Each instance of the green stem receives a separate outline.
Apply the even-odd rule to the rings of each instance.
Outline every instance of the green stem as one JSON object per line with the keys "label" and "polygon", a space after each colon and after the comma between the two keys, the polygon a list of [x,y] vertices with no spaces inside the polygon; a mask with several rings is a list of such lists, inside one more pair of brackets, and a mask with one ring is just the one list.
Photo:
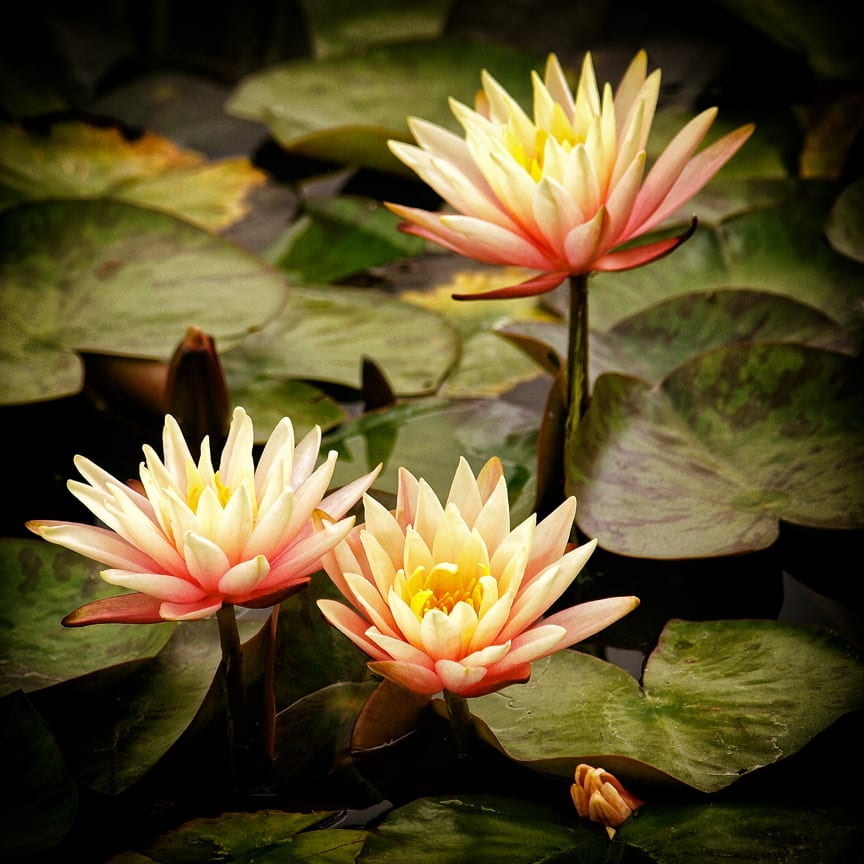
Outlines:
{"label": "green stem", "polygon": [[443,693],[450,720],[450,727],[460,756],[467,755],[473,750],[476,734],[466,697],[445,690]]}
{"label": "green stem", "polygon": [[227,702],[227,726],[232,770],[236,775],[245,758],[248,748],[248,721],[241,646],[234,608],[232,604],[225,604],[218,610],[217,615]]}
{"label": "green stem", "polygon": [[265,672],[263,705],[264,715],[262,721],[262,733],[265,755],[271,764],[275,759],[276,704],[275,691],[275,661],[279,605],[275,605],[272,610],[267,624],[268,632],[267,654]]}
{"label": "green stem", "polygon": [[565,432],[565,441],[569,442],[588,406],[589,394],[588,369],[588,274],[570,276],[570,298],[566,390],[567,398]]}

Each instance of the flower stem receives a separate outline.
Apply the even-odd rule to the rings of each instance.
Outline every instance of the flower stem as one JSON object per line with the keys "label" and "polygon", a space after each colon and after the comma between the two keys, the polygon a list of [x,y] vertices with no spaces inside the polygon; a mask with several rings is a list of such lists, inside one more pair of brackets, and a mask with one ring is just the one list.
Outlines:
{"label": "flower stem", "polygon": [[227,703],[227,728],[229,743],[229,755],[232,771],[235,777],[245,762],[248,749],[248,724],[246,698],[243,671],[243,661],[239,635],[234,608],[232,604],[225,604],[217,611],[217,617],[222,655],[222,661]]}
{"label": "flower stem", "polygon": [[588,274],[573,275],[569,280],[570,298],[566,389],[567,397],[565,433],[565,441],[569,442],[588,406],[589,394],[588,369]]}
{"label": "flower stem", "polygon": [[443,694],[450,720],[450,726],[458,751],[459,755],[467,755],[473,750],[476,734],[466,697],[445,690]]}

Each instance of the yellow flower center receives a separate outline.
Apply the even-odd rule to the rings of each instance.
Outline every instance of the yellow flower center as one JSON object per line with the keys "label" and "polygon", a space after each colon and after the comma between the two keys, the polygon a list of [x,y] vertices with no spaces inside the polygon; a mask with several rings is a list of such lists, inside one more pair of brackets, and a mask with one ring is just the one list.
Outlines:
{"label": "yellow flower center", "polygon": [[569,153],[576,144],[585,142],[583,138],[577,134],[560,105],[555,104],[552,113],[550,128],[534,127],[534,142],[522,142],[511,124],[504,132],[504,144],[514,158],[530,175],[535,182],[539,182],[544,172],[544,160],[547,141],[551,136],[565,152]]}
{"label": "yellow flower center", "polygon": [[427,572],[425,567],[417,567],[406,582],[405,589],[405,597],[410,607],[419,620],[432,609],[439,609],[448,615],[457,603],[464,602],[472,606],[479,613],[483,596],[483,588],[479,578],[489,575],[489,567],[479,562],[470,573],[453,563],[443,562],[435,565]]}
{"label": "yellow flower center", "polygon": [[[189,506],[192,511],[197,513],[198,504],[206,485],[199,476],[194,481],[189,483],[187,500]],[[233,490],[221,482],[218,471],[214,474],[214,481],[212,486],[215,490],[220,504],[224,509],[233,494]]]}

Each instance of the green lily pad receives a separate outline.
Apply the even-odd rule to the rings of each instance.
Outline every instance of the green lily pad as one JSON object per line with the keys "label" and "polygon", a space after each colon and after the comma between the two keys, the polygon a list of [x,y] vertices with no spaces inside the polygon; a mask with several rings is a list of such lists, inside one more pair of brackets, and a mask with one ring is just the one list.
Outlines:
{"label": "green lily pad", "polygon": [[731,861],[753,864],[763,864],[767,861],[786,861],[801,864],[854,861],[861,848],[862,833],[859,820],[852,814],[837,810],[833,802],[825,801],[826,807],[804,808],[760,801],[753,803],[716,801],[703,805],[677,805],[658,801],[642,807],[637,818],[625,822],[616,835],[616,841],[638,848],[649,854],[656,864],[726,864]]}
{"label": "green lily pad", "polygon": [[167,139],[149,132],[134,140],[126,139],[119,129],[98,127],[75,121],[54,124],[47,133],[36,132],[11,124],[0,125],[0,209],[28,201],[74,198],[79,199],[108,198],[168,212],[208,229],[221,231],[248,213],[247,195],[265,182],[265,176],[244,157],[208,162],[199,154],[179,147]]}
{"label": "green lily pad", "polygon": [[799,184],[796,196],[775,206],[740,212],[713,227],[702,225],[694,236],[672,254],[643,268],[619,273],[597,273],[590,278],[590,312],[592,329],[606,330],[638,312],[676,296],[715,289],[740,288],[778,294],[819,310],[844,327],[859,331],[864,323],[864,272],[860,264],[835,253],[825,241],[822,228],[836,193],[830,184],[809,182]]}
{"label": "green lily pad", "polygon": [[232,372],[226,379],[234,404],[242,405],[253,419],[256,442],[264,443],[280,420],[286,415],[291,419],[297,441],[316,425],[326,431],[335,427],[346,419],[346,412],[336,401],[314,385],[298,380],[270,378],[266,367],[259,368],[257,376],[254,366],[239,363],[235,365],[230,364]]}
{"label": "green lily pad", "polygon": [[857,361],[846,356],[795,345],[768,343],[733,345],[700,355],[671,372],[657,389],[640,380],[615,374],[602,375],[596,383],[590,406],[567,449],[567,488],[580,501],[576,519],[581,529],[611,552],[645,558],[696,558],[750,552],[770,546],[778,537],[780,521],[826,529],[856,528],[864,525],[864,413]]}
{"label": "green lily pad", "polygon": [[49,202],[23,205],[0,213],[0,358],[1,402],[16,403],[53,399],[79,392],[83,384],[80,351],[167,360],[191,324],[196,324],[225,348],[268,321],[285,301],[285,281],[259,259],[211,233],[162,213],[105,200]]}
{"label": "green lily pad", "polygon": [[115,795],[130,787],[159,762],[190,726],[203,705],[215,679],[222,658],[216,619],[178,623],[169,642],[157,656],[123,679],[119,684],[79,698],[55,699],[45,708],[48,721],[60,725],[65,735],[75,742],[69,758],[81,784],[104,794]]}
{"label": "green lily pad", "polygon": [[336,198],[311,199],[304,205],[304,215],[290,226],[278,245],[278,250],[269,256],[279,268],[309,283],[335,282],[367,269],[421,253],[425,245],[424,240],[396,231],[400,219],[378,202],[367,198],[344,196]]}
{"label": "green lily pad", "polygon": [[276,760],[274,768],[274,779],[288,778],[324,752],[329,752],[331,763],[342,740],[347,741],[357,715],[376,686],[374,681],[361,682],[341,682],[330,685],[306,696],[279,712],[276,719]]}
{"label": "green lily pad", "polygon": [[253,813],[225,813],[213,818],[194,819],[166,834],[153,844],[141,851],[146,860],[160,864],[208,864],[213,861],[228,862],[259,862],[263,864],[315,864],[353,864],[368,832],[360,830],[332,829],[307,830],[330,815],[332,811],[294,813],[271,810],[260,810]]}
{"label": "green lily pad", "polygon": [[319,598],[344,599],[324,572],[318,572],[307,587],[281,603],[278,619],[276,697],[276,704],[283,710],[309,695],[321,691],[334,682],[364,683],[372,677],[367,667],[368,657],[338,631],[327,623],[316,604]]}
{"label": "green lily pad", "polygon": [[531,681],[471,701],[471,712],[484,724],[480,731],[512,758],[535,769],[570,778],[579,761],[604,766],[625,782],[674,780],[704,792],[714,792],[730,785],[742,776],[792,755],[843,715],[864,708],[864,664],[849,646],[829,631],[770,621],[675,622],[669,621],[645,667],[642,686],[622,669],[593,657],[566,649],[534,664]]}
{"label": "green lily pad", "polygon": [[84,676],[102,669],[155,657],[169,640],[175,625],[168,623],[143,627],[109,624],[73,630],[63,628],[60,623],[63,616],[83,604],[118,592],[99,577],[99,565],[67,550],[40,540],[21,540],[2,538],[0,542],[0,570],[4,574],[0,584],[0,652],[4,659],[0,676],[0,696],[19,690],[31,692]]}
{"label": "green lily pad", "polygon": [[558,319],[543,308],[535,297],[477,302],[454,300],[452,295],[478,293],[516,284],[528,278],[530,274],[517,268],[482,268],[456,271],[448,281],[437,284],[430,290],[407,290],[400,293],[401,299],[421,307],[438,311],[458,326],[462,335],[462,347],[456,367],[451,371],[440,394],[452,398],[492,397],[502,394],[520,383],[536,379],[542,371],[526,354],[496,332],[518,321],[546,322]]}
{"label": "green lily pad", "polygon": [[609,860],[609,843],[605,833],[598,833],[581,823],[573,809],[570,821],[563,817],[559,809],[522,799],[493,795],[453,795],[446,798],[420,798],[392,812],[369,834],[358,864],[401,864],[409,860],[418,864],[462,864],[469,861],[479,864],[540,864],[544,862],[577,860],[586,864],[600,864]]}
{"label": "green lily pad", "polygon": [[402,41],[412,38],[434,38],[441,35],[451,0],[420,0],[407,4],[399,0],[368,0],[359,6],[352,0],[309,0],[303,3],[313,39],[315,57],[324,57],[356,50],[360,47],[387,41]]}
{"label": "green lily pad", "polygon": [[608,331],[591,333],[589,371],[592,379],[607,371],[618,371],[653,381],[660,381],[677,366],[702,352],[726,345],[743,342],[787,342],[851,354],[855,353],[856,346],[849,332],[818,310],[777,294],[742,290],[721,290],[678,296],[620,321]]}
{"label": "green lily pad", "polygon": [[274,380],[291,378],[334,383],[360,389],[363,358],[371,358],[385,374],[395,392],[400,395],[416,395],[433,392],[454,362],[459,346],[458,335],[453,326],[440,315],[408,305],[377,290],[303,285],[292,287],[287,305],[265,329],[246,338],[242,344],[222,357],[223,367],[229,380],[265,376]]}
{"label": "green lily pad", "polygon": [[840,253],[860,262],[864,262],[864,178],[853,183],[843,191],[829,213],[825,228],[826,235],[833,248]]}
{"label": "green lily pad", "polygon": [[[589,343],[589,375],[592,384],[604,372],[620,372],[658,383],[677,366],[703,352],[726,345],[743,342],[786,342],[853,354],[857,347],[850,333],[822,312],[776,294],[742,289],[717,290],[676,296],[621,320],[607,331],[591,331]],[[567,325],[549,322],[515,321],[505,325],[503,335],[540,360],[554,357],[559,368],[567,351]]]}
{"label": "green lily pad", "polygon": [[541,66],[537,58],[504,46],[439,39],[435,40],[371,45],[362,52],[274,65],[242,80],[225,106],[229,114],[265,124],[282,147],[310,157],[392,171],[406,170],[385,146],[389,138],[411,140],[405,119],[412,114],[454,129],[458,127],[447,105],[450,96],[472,105],[480,83],[480,70],[487,69],[522,105],[530,102],[530,71]]}
{"label": "green lily pad", "polygon": [[368,414],[356,421],[346,424],[325,440],[326,444],[340,452],[333,484],[344,483],[382,462],[383,467],[375,485],[376,490],[393,495],[397,492],[398,467],[405,467],[417,476],[425,479],[441,498],[447,496],[460,456],[467,459],[476,473],[490,457],[497,456],[502,461],[510,495],[511,515],[514,521],[528,516],[533,508],[537,423],[536,413],[502,400],[464,400],[449,402],[437,398],[399,405],[387,411]]}
{"label": "green lily pad", "polygon": [[72,826],[77,812],[78,791],[53,734],[22,692],[17,692],[0,699],[0,735],[2,759],[5,769],[6,801],[0,811],[0,851],[14,855],[45,850],[59,843]]}

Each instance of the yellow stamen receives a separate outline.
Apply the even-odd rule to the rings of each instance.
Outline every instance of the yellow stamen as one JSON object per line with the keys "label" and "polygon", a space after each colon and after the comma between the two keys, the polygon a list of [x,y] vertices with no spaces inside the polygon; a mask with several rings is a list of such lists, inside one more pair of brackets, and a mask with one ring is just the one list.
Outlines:
{"label": "yellow stamen", "polygon": [[478,562],[471,572],[466,572],[453,563],[444,562],[436,564],[427,572],[424,567],[418,567],[404,583],[404,598],[419,620],[432,609],[438,609],[449,615],[458,602],[465,602],[472,606],[477,613],[480,609],[483,597],[483,587],[479,579],[490,574],[487,565]]}
{"label": "yellow stamen", "polygon": [[[196,480],[189,485],[187,499],[189,507],[193,512],[197,512],[198,505],[205,486],[205,485],[198,476]],[[224,508],[232,496],[233,490],[229,487],[221,483],[218,470],[214,476],[214,488],[216,492],[220,505]]]}

